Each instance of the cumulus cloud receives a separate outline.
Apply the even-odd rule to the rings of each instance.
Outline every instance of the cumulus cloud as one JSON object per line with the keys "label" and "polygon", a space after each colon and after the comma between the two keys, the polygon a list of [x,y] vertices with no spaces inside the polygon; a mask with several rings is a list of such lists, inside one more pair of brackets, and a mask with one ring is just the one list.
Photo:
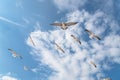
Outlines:
{"label": "cumulus cloud", "polygon": [[[119,43],[120,39],[120,35],[118,33],[117,35],[117,30],[118,26],[115,20],[114,20],[103,12],[99,11],[95,12],[94,14],[90,14],[90,13],[84,10],[81,11],[77,10],[73,12],[67,14],[66,17],[68,21],[78,21],[79,23],[73,27],[72,26],[67,29],[68,30],[63,30],[59,28],[45,32],[41,30],[34,30],[36,31],[30,33],[36,45],[34,47],[28,38],[27,43],[32,49],[32,54],[35,58],[36,60],[41,62],[46,65],[47,65],[53,70],[53,74],[49,77],[49,80],[94,80],[102,78],[100,77],[105,77],[103,70],[109,70],[111,66],[109,66],[107,65],[111,63],[110,62],[116,63],[120,63],[120,53],[119,55],[120,46],[116,43]],[[90,39],[84,29],[86,28],[92,31],[96,34],[100,36],[103,39],[100,41],[94,39]],[[70,35],[73,34],[75,35],[81,40],[82,44],[83,45],[79,45]],[[58,50],[55,45],[54,42],[56,42],[65,50],[65,54]],[[92,60],[97,66],[97,68],[94,68],[90,63]]]}
{"label": "cumulus cloud", "polygon": [[70,10],[77,9],[85,4],[87,0],[53,0],[56,6],[61,10],[66,10],[66,9]]}
{"label": "cumulus cloud", "polygon": [[17,78],[9,76],[2,76],[0,79],[1,80],[19,80]]}

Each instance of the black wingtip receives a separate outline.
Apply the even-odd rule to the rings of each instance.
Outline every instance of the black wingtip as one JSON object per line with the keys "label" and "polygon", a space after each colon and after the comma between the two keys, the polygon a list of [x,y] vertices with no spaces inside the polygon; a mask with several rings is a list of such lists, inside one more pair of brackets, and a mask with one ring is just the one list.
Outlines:
{"label": "black wingtip", "polygon": [[76,24],[80,22],[75,22],[75,24]]}
{"label": "black wingtip", "polygon": [[73,37],[72,33],[71,36]]}
{"label": "black wingtip", "polygon": [[53,23],[49,24],[52,25],[53,25]]}
{"label": "black wingtip", "polygon": [[11,50],[9,47],[8,50]]}
{"label": "black wingtip", "polygon": [[101,40],[101,38],[98,38],[98,40]]}
{"label": "black wingtip", "polygon": [[85,31],[88,31],[88,29],[85,29]]}

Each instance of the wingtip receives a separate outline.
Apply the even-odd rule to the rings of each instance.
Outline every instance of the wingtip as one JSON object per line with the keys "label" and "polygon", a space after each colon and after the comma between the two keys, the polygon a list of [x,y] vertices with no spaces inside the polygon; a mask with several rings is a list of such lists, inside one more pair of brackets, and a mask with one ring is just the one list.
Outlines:
{"label": "wingtip", "polygon": [[72,33],[70,36],[74,37],[73,36]]}
{"label": "wingtip", "polygon": [[75,22],[76,24],[80,22]]}
{"label": "wingtip", "polygon": [[49,24],[52,25],[53,25],[53,23]]}
{"label": "wingtip", "polygon": [[88,29],[85,29],[85,31],[88,31]]}
{"label": "wingtip", "polygon": [[10,48],[7,49],[10,50]]}

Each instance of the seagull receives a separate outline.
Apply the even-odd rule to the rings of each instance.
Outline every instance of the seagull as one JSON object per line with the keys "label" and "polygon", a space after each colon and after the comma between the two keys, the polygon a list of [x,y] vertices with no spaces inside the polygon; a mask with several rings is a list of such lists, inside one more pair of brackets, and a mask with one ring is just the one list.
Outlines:
{"label": "seagull", "polygon": [[30,40],[35,47],[35,44],[31,36],[30,35]]}
{"label": "seagull", "polygon": [[73,35],[70,36],[73,37],[80,45],[81,43],[81,42],[78,38]]}
{"label": "seagull", "polygon": [[23,67],[23,68],[25,71],[29,71],[30,69],[26,66]]}
{"label": "seagull", "polygon": [[96,68],[97,68],[96,64],[94,62],[90,61],[90,65],[91,64]]}
{"label": "seagull", "polygon": [[12,49],[8,49],[12,54],[13,57],[20,57],[18,58],[22,59],[22,56],[18,54],[13,50]]}
{"label": "seagull", "polygon": [[65,30],[70,26],[77,24],[79,22],[64,22],[60,23],[53,23],[49,25],[51,25],[61,27],[61,29]]}
{"label": "seagull", "polygon": [[94,33],[87,29],[84,30],[87,32],[88,32],[90,38],[95,38],[99,40],[100,40],[102,39],[98,36],[94,34]]}
{"label": "seagull", "polygon": [[64,54],[65,52],[56,42],[55,44],[59,50],[61,50]]}
{"label": "seagull", "polygon": [[103,78],[105,79],[101,79],[104,80],[113,80],[110,78]]}

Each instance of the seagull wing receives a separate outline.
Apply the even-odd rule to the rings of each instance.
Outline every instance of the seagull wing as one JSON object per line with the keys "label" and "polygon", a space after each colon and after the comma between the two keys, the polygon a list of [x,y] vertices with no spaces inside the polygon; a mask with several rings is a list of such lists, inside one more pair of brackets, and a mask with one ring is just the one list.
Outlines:
{"label": "seagull wing", "polygon": [[60,26],[61,28],[62,24],[63,23],[53,23],[49,25],[57,26]]}
{"label": "seagull wing", "polygon": [[64,53],[66,52],[60,47],[59,49]]}
{"label": "seagull wing", "polygon": [[13,54],[17,54],[15,51],[9,48],[8,50]]}
{"label": "seagull wing", "polygon": [[79,22],[69,22],[64,24],[67,26],[71,26],[77,24]]}
{"label": "seagull wing", "polygon": [[8,50],[11,52],[13,52],[13,50],[9,48]]}
{"label": "seagull wing", "polygon": [[90,30],[86,29],[84,30],[90,34],[93,34]]}
{"label": "seagull wing", "polygon": [[95,35],[94,36],[95,38],[99,40],[101,40],[101,38],[99,36]]}
{"label": "seagull wing", "polygon": [[79,40],[77,40],[80,45],[81,43],[81,41]]}
{"label": "seagull wing", "polygon": [[96,64],[95,63],[91,61],[90,63],[96,68],[97,68]]}

